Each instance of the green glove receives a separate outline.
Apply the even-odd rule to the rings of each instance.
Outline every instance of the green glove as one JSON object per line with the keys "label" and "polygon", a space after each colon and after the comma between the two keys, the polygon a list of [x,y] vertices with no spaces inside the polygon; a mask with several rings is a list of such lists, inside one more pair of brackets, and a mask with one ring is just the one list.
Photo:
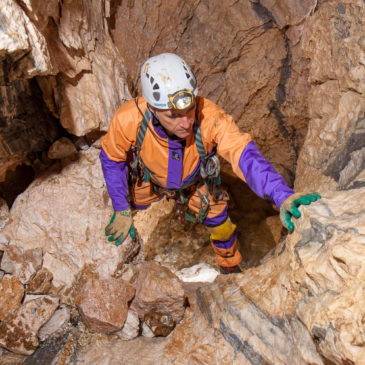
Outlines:
{"label": "green glove", "polygon": [[283,225],[291,232],[294,230],[294,226],[291,220],[292,215],[296,218],[302,216],[298,208],[301,205],[308,205],[317,200],[322,198],[319,194],[315,193],[295,193],[289,197],[285,200],[280,208],[280,218]]}
{"label": "green glove", "polygon": [[115,241],[115,245],[118,246],[127,238],[128,234],[130,234],[133,240],[135,238],[135,234],[132,217],[130,209],[122,211],[115,211],[109,223],[105,229],[105,236],[109,236],[108,241],[110,242]]}

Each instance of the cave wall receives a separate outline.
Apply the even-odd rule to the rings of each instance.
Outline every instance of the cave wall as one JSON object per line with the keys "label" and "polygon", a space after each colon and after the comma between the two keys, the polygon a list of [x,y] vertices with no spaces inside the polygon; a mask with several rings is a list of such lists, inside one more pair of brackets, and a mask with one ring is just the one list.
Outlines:
{"label": "cave wall", "polygon": [[[210,98],[234,116],[241,130],[250,132],[258,145],[291,186],[293,185],[296,161],[307,130],[308,115],[307,96],[307,63],[298,44],[304,19],[312,13],[317,3],[315,0],[278,2],[245,0],[241,1],[155,1],[83,0],[73,1],[5,0],[0,14],[3,26],[0,32],[0,82],[5,108],[1,109],[1,120],[7,119],[0,126],[3,175],[2,181],[6,181],[6,170],[26,163],[32,167],[34,158],[29,158],[29,152],[46,151],[51,143],[62,135],[83,136],[100,131],[106,131],[110,120],[117,107],[132,96],[140,93],[139,68],[147,57],[163,52],[175,52],[185,58],[197,76],[200,93]],[[14,154],[19,154],[23,157],[14,162]],[[34,111],[38,111],[37,122],[34,121]],[[16,152],[8,146],[18,145]],[[228,166],[225,170],[232,174]]]}
{"label": "cave wall", "polygon": [[304,53],[310,60],[308,79],[311,85],[308,101],[310,122],[307,136],[299,157],[296,177],[295,188],[299,190],[309,189],[325,192],[329,190],[346,190],[365,186],[365,68],[364,3],[360,1],[342,1],[340,2],[329,2],[320,7],[316,15],[307,20],[301,43]]}

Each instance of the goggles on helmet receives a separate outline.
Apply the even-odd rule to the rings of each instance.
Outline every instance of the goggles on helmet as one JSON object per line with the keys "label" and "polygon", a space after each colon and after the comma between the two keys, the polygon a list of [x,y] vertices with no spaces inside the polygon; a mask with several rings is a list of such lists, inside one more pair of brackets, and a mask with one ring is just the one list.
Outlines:
{"label": "goggles on helmet", "polygon": [[175,109],[180,110],[185,109],[192,105],[195,101],[195,97],[193,93],[189,90],[181,90],[171,95],[168,95],[169,99],[168,105],[169,109]]}

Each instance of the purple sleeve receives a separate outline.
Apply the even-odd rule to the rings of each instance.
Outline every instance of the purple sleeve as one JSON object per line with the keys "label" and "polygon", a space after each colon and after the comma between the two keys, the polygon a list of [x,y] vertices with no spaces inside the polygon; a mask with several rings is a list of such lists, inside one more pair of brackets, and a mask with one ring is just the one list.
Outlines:
{"label": "purple sleeve", "polygon": [[125,162],[116,162],[111,160],[107,155],[103,149],[101,149],[100,158],[103,172],[107,188],[108,193],[111,198],[113,207],[115,211],[120,211],[128,209],[130,206],[127,197],[129,193],[127,178],[128,178],[128,167]]}
{"label": "purple sleeve", "polygon": [[275,203],[276,207],[279,208],[286,199],[294,193],[292,189],[288,187],[284,179],[264,157],[260,150],[255,145],[252,140],[244,149],[240,157],[239,166],[244,176],[249,187],[260,197]]}

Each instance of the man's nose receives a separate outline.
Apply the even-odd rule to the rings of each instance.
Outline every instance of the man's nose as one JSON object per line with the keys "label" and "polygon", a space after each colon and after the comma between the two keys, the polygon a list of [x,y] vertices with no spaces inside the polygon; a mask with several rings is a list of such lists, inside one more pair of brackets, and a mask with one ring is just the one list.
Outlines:
{"label": "man's nose", "polygon": [[182,117],[181,118],[181,124],[184,129],[186,129],[190,128],[192,123],[192,119],[188,116],[184,116]]}

